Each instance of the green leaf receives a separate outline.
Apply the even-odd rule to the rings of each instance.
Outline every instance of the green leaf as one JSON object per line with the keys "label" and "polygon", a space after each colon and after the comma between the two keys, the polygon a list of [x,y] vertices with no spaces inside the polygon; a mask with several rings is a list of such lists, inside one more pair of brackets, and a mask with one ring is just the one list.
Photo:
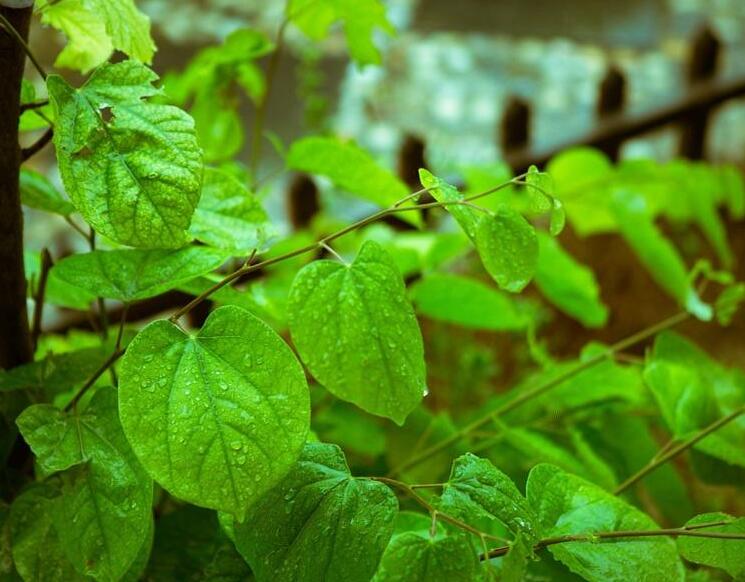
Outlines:
{"label": "green leaf", "polygon": [[516,211],[506,204],[500,204],[494,213],[485,215],[471,207],[455,203],[464,201],[464,196],[453,186],[431,174],[422,168],[419,173],[421,183],[439,203],[448,203],[446,207],[473,243],[487,271],[502,289],[512,292],[519,292],[529,283],[534,273],[538,254],[538,244],[534,228]]}
{"label": "green leaf", "polygon": [[45,582],[55,580],[76,582],[88,579],[78,573],[63,552],[57,532],[53,524],[51,515],[52,507],[59,493],[55,488],[48,484],[34,484],[15,499],[11,507],[10,523],[13,563],[24,582]]}
{"label": "green leaf", "polygon": [[366,241],[351,266],[328,260],[316,261],[304,267],[297,275],[291,288],[288,306],[288,319],[293,341],[301,357],[315,378],[337,397],[355,404],[368,412],[393,419],[397,424],[402,424],[407,415],[418,405],[426,391],[426,383],[422,336],[413,310],[406,299],[404,283],[392,259],[376,242]]}
{"label": "green leaf", "polygon": [[538,232],[539,253],[536,268],[535,280],[536,284],[546,298],[559,309],[581,322],[585,326],[591,328],[604,326],[608,318],[608,309],[600,298],[600,289],[591,269],[577,261],[561,247],[557,240],[543,233]]}
{"label": "green leaf", "polygon": [[525,178],[527,194],[529,201],[530,210],[534,213],[541,214],[554,210],[554,206],[552,198],[554,189],[553,181],[550,175],[544,172],[540,172],[535,165],[531,165]]}
{"label": "green leaf", "polygon": [[380,567],[374,579],[375,582],[408,582],[414,580],[433,582],[452,582],[456,580],[464,582],[474,582],[482,579],[479,574],[479,565],[476,553],[464,533],[453,533],[449,535],[439,532],[432,538],[427,531],[412,531],[395,536],[385,551]]}
{"label": "green leaf", "polygon": [[487,271],[502,289],[514,293],[522,291],[531,281],[535,272],[539,249],[535,230],[521,214],[505,205],[497,209],[493,216],[483,216],[479,221],[476,232],[476,246],[482,261]]}
{"label": "green leaf", "polygon": [[332,441],[340,446],[348,453],[354,453],[368,457],[374,457],[384,454],[386,446],[386,435],[378,419],[366,414],[358,408],[339,400],[335,400],[326,407],[320,407],[314,414],[312,426],[320,441]]}
{"label": "green leaf", "polygon": [[[677,540],[678,548],[683,558],[692,562],[725,570],[734,580],[741,580],[745,575],[745,540],[722,539],[698,537],[679,537]],[[735,518],[723,513],[709,513],[698,515],[687,522],[685,528],[710,523],[726,522],[727,524],[704,528],[699,531],[745,535],[745,518]]]}
{"label": "green leaf", "polygon": [[[45,292],[45,303],[82,311],[86,311],[91,307],[91,302],[95,300],[95,296],[86,292],[59,279],[51,269],[48,274]],[[41,271],[41,260],[40,253],[24,250],[24,266],[27,279],[27,291],[29,299],[33,299],[36,295]]]}
{"label": "green leaf", "polygon": [[72,68],[85,72],[105,62],[114,50],[118,50],[141,62],[150,63],[156,47],[150,35],[150,20],[135,7],[134,0],[61,0],[53,2],[49,0],[41,0],[36,4],[43,23],[48,24],[61,31],[68,37],[68,44],[58,56],[54,66]]}
{"label": "green leaf", "polygon": [[118,64],[100,66],[80,89],[75,89],[59,76],[49,75],[47,86],[56,117],[54,140],[63,183],[76,208],[99,233],[121,243],[133,246],[177,248],[188,241],[186,231],[200,196],[202,167],[200,150],[197,144],[192,119],[177,107],[150,103],[143,99],[160,93],[151,84],[158,78],[150,69],[134,61],[123,61]]}
{"label": "green leaf", "polygon": [[[657,525],[649,516],[600,488],[578,477],[569,474],[554,466],[541,464],[531,470],[527,484],[527,498],[539,518],[544,537],[585,534],[603,532],[658,529]],[[550,546],[549,551],[571,570],[591,582],[638,580],[664,580],[672,582],[684,580],[684,568],[678,557],[674,540],[662,537],[640,539],[622,539],[600,543],[586,542],[561,543]]]}
{"label": "green leaf", "polygon": [[530,321],[529,314],[511,297],[476,280],[456,275],[435,273],[427,276],[413,285],[410,289],[411,296],[418,313],[425,315],[433,319],[447,322],[475,329],[485,329],[497,331],[516,331],[525,329]]}
{"label": "green leaf", "polygon": [[533,543],[538,540],[539,534],[537,519],[527,501],[518,490],[512,480],[489,461],[468,453],[454,460],[450,476],[443,489],[440,508],[445,513],[458,516],[467,521],[484,517],[498,520],[510,529],[515,535],[522,534],[528,542]]}
{"label": "green leaf", "polygon": [[72,204],[64,198],[46,177],[39,173],[22,167],[20,178],[21,199],[23,204],[31,208],[61,215],[67,216],[74,212],[74,208]]}
{"label": "green leaf", "polygon": [[701,300],[689,281],[686,266],[674,246],[656,227],[648,211],[645,201],[641,196],[624,190],[616,192],[612,205],[620,232],[645,266],[655,281],[691,313],[701,320],[708,321],[712,316],[712,308]]}
{"label": "green leaf", "polygon": [[[388,207],[407,196],[410,192],[404,183],[388,170],[380,166],[370,154],[352,142],[333,137],[312,136],[300,139],[292,144],[286,158],[287,166],[292,169],[326,177],[338,187],[358,197],[371,202],[381,207]],[[400,218],[416,225],[422,225],[418,212],[412,211],[399,214]]]}
{"label": "green leaf", "polygon": [[395,495],[383,483],[352,477],[339,446],[320,443],[307,443],[298,462],[284,480],[250,509],[245,522],[235,524],[236,545],[247,559],[258,581],[337,580],[366,582],[372,578],[393,531],[398,505]]}
{"label": "green leaf", "polygon": [[223,510],[241,516],[250,504],[272,487],[285,475],[297,458],[305,440],[309,424],[309,396],[304,374],[292,351],[272,329],[241,308],[226,306],[213,311],[198,334],[190,336],[169,321],[161,320],[151,323],[132,341],[122,362],[120,373],[120,413],[124,430],[137,456],[154,479],[175,496],[201,506]]}
{"label": "green leaf", "polygon": [[236,178],[228,173],[207,167],[205,171],[201,197],[193,218],[189,231],[192,236],[210,246],[233,251],[237,254],[244,254],[254,249],[261,249],[271,231],[268,216],[255,196]]}
{"label": "green leaf", "polygon": [[715,315],[720,325],[724,326],[728,326],[740,308],[740,304],[745,300],[745,283],[737,283],[728,286],[720,293],[715,302]]}
{"label": "green leaf", "polygon": [[99,251],[73,255],[64,259],[55,265],[52,270],[56,277],[95,296],[120,300],[124,302],[131,302],[158,295],[175,287],[184,282],[214,270],[226,261],[227,255],[224,251],[203,247],[190,246],[175,250],[141,250],[135,249]]}
{"label": "green leaf", "polygon": [[24,438],[29,444],[42,468],[49,473],[61,471],[62,492],[53,505],[52,516],[63,550],[78,572],[105,580],[120,578],[132,564],[149,534],[152,517],[151,510],[153,491],[152,482],[137,461],[122,431],[117,412],[117,396],[113,388],[105,388],[98,391],[82,413],[64,413],[51,405],[39,404],[29,407],[19,416],[17,423]]}
{"label": "green leaf", "polygon": [[339,21],[343,22],[350,55],[359,65],[380,64],[380,54],[373,41],[373,33],[377,28],[393,36],[396,31],[386,17],[384,5],[378,0],[290,0],[287,9],[287,18],[313,40],[321,40],[328,36],[330,26]]}

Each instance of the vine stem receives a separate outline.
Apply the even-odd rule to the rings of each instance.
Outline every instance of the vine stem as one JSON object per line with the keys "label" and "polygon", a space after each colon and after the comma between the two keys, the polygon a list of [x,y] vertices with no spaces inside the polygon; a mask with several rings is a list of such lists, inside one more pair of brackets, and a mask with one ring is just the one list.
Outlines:
{"label": "vine stem", "polygon": [[745,406],[741,406],[725,416],[705,427],[689,438],[677,445],[665,447],[663,454],[657,454],[641,469],[618,486],[614,491],[615,495],[621,494],[630,487],[661,466],[690,448],[709,435],[736,419],[740,416],[745,413]]}
{"label": "vine stem", "polygon": [[686,312],[680,312],[613,344],[606,350],[576,364],[557,376],[523,392],[515,398],[508,401],[494,411],[488,413],[471,422],[450,436],[418,453],[391,471],[390,476],[395,476],[408,469],[415,466],[465,437],[476,430],[556,387],[580,373],[625,350],[665,330],[673,327],[689,319],[690,315]]}
{"label": "vine stem", "polygon": [[45,299],[45,294],[49,271],[53,265],[52,258],[47,248],[44,248],[41,253],[41,259],[40,274],[36,293],[34,299],[34,307],[31,331],[31,341],[32,351],[35,352],[37,347],[38,341],[41,331],[42,318]]}
{"label": "vine stem", "polygon": [[[715,522],[686,527],[651,530],[637,530],[602,532],[579,534],[573,534],[546,538],[539,541],[533,546],[533,550],[537,551],[556,544],[576,542],[593,542],[618,539],[625,540],[632,538],[657,537],[661,536],[668,537],[688,537],[709,538],[731,540],[745,540],[745,534],[717,532],[698,531],[703,528],[724,525],[729,522]],[[481,561],[506,555],[510,550],[510,546],[506,545],[491,550],[480,557]]]}
{"label": "vine stem", "polygon": [[457,201],[445,202],[435,202],[405,206],[403,205],[430,189],[423,188],[406,196],[387,208],[379,211],[322,238],[315,242],[275,257],[251,264],[250,260],[243,266],[229,274],[176,311],[170,316],[169,321],[175,323],[183,316],[223,287],[245,275],[268,266],[314,251],[347,234],[391,215],[403,212],[459,205],[467,205],[472,201],[494,193],[515,184],[523,175],[515,177],[511,180],[480,193]]}

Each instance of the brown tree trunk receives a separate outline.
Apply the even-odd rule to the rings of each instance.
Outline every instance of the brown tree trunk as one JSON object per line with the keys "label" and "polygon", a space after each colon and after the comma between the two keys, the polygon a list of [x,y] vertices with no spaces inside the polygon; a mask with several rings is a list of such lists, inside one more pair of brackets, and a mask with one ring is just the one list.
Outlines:
{"label": "brown tree trunk", "polygon": [[[26,282],[23,261],[23,219],[20,200],[19,181],[21,155],[18,137],[18,123],[20,111],[20,91],[25,62],[25,53],[17,41],[5,30],[0,27],[0,258],[0,367],[6,369],[31,361],[32,357],[26,302]],[[32,8],[5,8],[0,1],[0,13],[7,19],[23,38],[27,38]]]}

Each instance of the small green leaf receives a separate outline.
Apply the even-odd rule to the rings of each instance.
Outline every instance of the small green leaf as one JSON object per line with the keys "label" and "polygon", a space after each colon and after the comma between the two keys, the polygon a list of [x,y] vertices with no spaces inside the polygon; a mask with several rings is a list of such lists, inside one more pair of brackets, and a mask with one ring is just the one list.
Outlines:
{"label": "small green leaf", "polygon": [[[542,464],[531,469],[527,484],[527,499],[538,516],[545,537],[587,534],[603,532],[658,529],[657,525],[649,516],[599,487],[550,465]],[[591,582],[638,580],[663,580],[671,582],[684,581],[684,568],[678,557],[674,540],[662,537],[640,539],[627,539],[604,543],[582,542],[561,543],[550,546],[549,551],[571,570]]]}
{"label": "small green leaf", "polygon": [[80,573],[104,580],[118,579],[126,572],[137,556],[149,533],[152,519],[151,509],[153,492],[152,482],[137,461],[122,431],[117,412],[117,396],[113,388],[103,388],[96,393],[84,412],[63,413],[51,405],[39,404],[29,407],[19,416],[17,423],[24,438],[29,444],[42,468],[48,473],[61,471],[62,490],[52,509],[52,518],[65,554]]}
{"label": "small green leaf", "polygon": [[483,216],[479,221],[476,232],[476,246],[482,261],[487,271],[502,289],[514,293],[519,292],[529,284],[535,272],[538,255],[538,243],[535,230],[518,212],[505,205],[499,208],[493,216]]}
{"label": "small green leaf", "polygon": [[74,208],[72,204],[64,198],[46,177],[39,173],[29,169],[23,168],[20,175],[20,179],[21,199],[23,204],[31,208],[61,215],[67,216],[74,212]]}
{"label": "small green leaf", "polygon": [[193,218],[189,231],[192,236],[210,246],[233,251],[237,254],[245,254],[254,249],[260,249],[270,233],[271,227],[268,222],[268,216],[255,196],[236,178],[228,173],[207,167],[205,171],[201,197]]}
{"label": "small green leaf", "polygon": [[284,480],[250,509],[245,522],[235,524],[236,545],[247,559],[258,581],[336,580],[367,582],[373,576],[393,530],[398,504],[395,496],[387,486],[371,480],[351,477],[342,451],[335,445],[308,442],[298,462]]}
{"label": "small green leaf", "polygon": [[558,236],[564,229],[566,221],[566,215],[562,202],[557,198],[552,199],[552,206],[550,214],[550,218],[549,231],[552,236]]}
{"label": "small green leaf", "polygon": [[537,214],[541,214],[554,210],[553,198],[553,181],[550,175],[544,172],[540,172],[535,165],[531,165],[525,178],[527,185],[527,193],[529,201],[529,207],[532,212]]}
{"label": "small green leaf", "polygon": [[690,312],[700,319],[707,322],[713,316],[711,307],[703,302],[691,285],[684,262],[673,245],[658,229],[651,218],[644,198],[629,191],[620,190],[616,192],[612,202],[612,206],[620,232],[656,281],[665,290]]}
{"label": "small green leaf", "polygon": [[197,144],[192,118],[176,107],[151,103],[143,100],[160,92],[151,85],[158,78],[150,69],[133,60],[99,67],[80,89],[75,89],[57,75],[49,75],[47,87],[56,118],[54,141],[63,182],[76,208],[97,232],[123,244],[142,247],[178,248],[188,241],[186,232],[200,195],[202,170],[201,153]]}
{"label": "small green leaf", "polygon": [[445,513],[458,516],[467,521],[484,517],[499,520],[517,536],[520,532],[530,544],[538,540],[539,532],[537,519],[527,501],[518,490],[512,480],[489,461],[468,453],[454,460],[450,476],[443,489],[440,508]]}
{"label": "small green leaf", "polygon": [[[353,142],[331,137],[312,136],[300,139],[292,144],[287,155],[286,162],[289,168],[296,170],[327,177],[338,187],[354,195],[382,207],[388,207],[407,196],[409,191],[405,184],[392,173],[378,164],[371,155]],[[400,218],[416,225],[421,225],[421,219],[416,211],[399,214]]]}
{"label": "small green leaf", "polygon": [[480,281],[456,275],[434,273],[419,281],[409,289],[417,312],[436,320],[457,324],[468,328],[501,331],[524,330],[530,321],[529,316],[512,297],[488,286]]}
{"label": "small green leaf", "polygon": [[184,282],[209,272],[221,265],[227,258],[227,252],[205,247],[196,247],[192,246],[174,250],[140,250],[136,249],[99,251],[73,255],[57,263],[52,270],[55,276],[66,283],[73,285],[93,295],[128,302],[135,301],[158,295],[175,287]]}
{"label": "small green leaf", "polygon": [[359,406],[367,412],[390,418],[400,424],[421,400],[426,390],[425,368],[422,337],[412,308],[406,299],[404,283],[391,257],[376,242],[366,241],[352,265],[326,260],[316,261],[303,268],[293,282],[288,305],[288,318],[293,341],[301,357],[317,380],[336,396]]}
{"label": "small green leaf", "polygon": [[53,524],[51,514],[53,505],[60,492],[48,484],[34,484],[15,499],[11,507],[10,522],[10,529],[12,541],[12,558],[18,573],[25,582],[43,582],[55,580],[77,582],[90,579],[78,573],[63,552],[56,529]]}
{"label": "small green leaf", "polygon": [[586,266],[578,262],[560,246],[557,240],[543,233],[538,232],[539,253],[536,268],[535,280],[536,284],[546,298],[559,309],[578,320],[584,325],[591,328],[604,326],[608,317],[608,309],[600,298],[600,290],[593,272]]}
{"label": "small green leaf", "polygon": [[385,551],[380,567],[373,582],[409,582],[413,580],[432,582],[475,582],[481,580],[477,555],[465,534],[454,532],[450,534],[438,533],[432,538],[427,531],[411,531],[395,536]]}
{"label": "small green leaf", "polygon": [[124,430],[137,456],[154,479],[175,496],[201,506],[223,510],[241,516],[248,506],[280,480],[296,460],[306,437],[309,424],[309,396],[304,374],[292,351],[272,329],[241,308],[226,306],[213,311],[198,334],[189,336],[172,323],[162,320],[151,323],[132,341],[120,366],[120,413]]}
{"label": "small green leaf", "polygon": [[[725,570],[735,580],[741,580],[745,575],[745,540],[723,539],[696,537],[679,537],[677,540],[678,548],[683,558],[692,562]],[[698,530],[704,532],[712,532],[745,535],[745,518],[737,518],[721,513],[708,513],[694,517],[686,523],[685,527],[699,526],[703,524],[725,522],[725,524]]]}
{"label": "small green leaf", "polygon": [[458,203],[463,201],[465,197],[453,186],[422,168],[419,171],[419,177],[421,184],[438,202],[446,204],[445,208],[452,215],[471,241],[476,244],[477,231],[481,215],[478,211],[471,207]]}
{"label": "small green leaf", "polygon": [[742,302],[745,301],[745,283],[736,283],[726,287],[719,295],[715,302],[715,314],[718,322],[724,326],[728,326],[738,311]]}
{"label": "small green leaf", "polygon": [[395,29],[386,17],[384,4],[378,0],[290,0],[287,9],[287,18],[313,40],[321,40],[328,36],[330,26],[341,20],[344,25],[347,44],[349,48],[350,56],[360,65],[380,63],[380,54],[373,41],[374,30],[379,29],[391,35],[395,34]]}
{"label": "small green leaf", "polygon": [[54,66],[72,68],[85,72],[105,62],[114,50],[118,50],[140,61],[149,63],[156,48],[150,35],[150,21],[135,5],[134,0],[39,0],[36,7],[40,14],[43,23],[48,24],[61,31],[68,37],[68,44],[58,56]]}

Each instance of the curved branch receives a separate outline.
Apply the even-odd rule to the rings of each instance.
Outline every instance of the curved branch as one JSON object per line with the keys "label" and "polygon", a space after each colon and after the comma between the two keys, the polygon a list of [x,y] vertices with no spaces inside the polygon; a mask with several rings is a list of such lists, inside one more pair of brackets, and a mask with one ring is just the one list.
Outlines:
{"label": "curved branch", "polygon": [[42,149],[52,140],[53,136],[53,130],[50,126],[45,132],[39,139],[30,146],[26,148],[21,149],[21,158],[24,162],[37,153]]}

